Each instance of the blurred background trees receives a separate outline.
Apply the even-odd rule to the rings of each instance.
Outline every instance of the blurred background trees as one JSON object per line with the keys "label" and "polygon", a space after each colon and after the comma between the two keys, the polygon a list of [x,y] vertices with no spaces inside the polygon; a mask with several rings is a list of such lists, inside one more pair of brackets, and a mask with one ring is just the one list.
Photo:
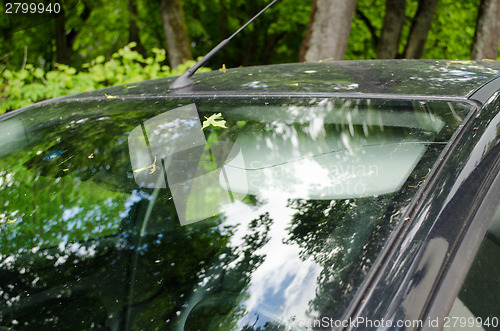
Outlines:
{"label": "blurred background trees", "polygon": [[[118,68],[116,74],[140,71],[130,69],[121,61],[113,61],[124,57],[143,67],[154,64],[159,69],[153,76],[139,75],[135,80],[166,76],[178,72],[170,70],[187,60],[199,58],[235,31],[260,10],[268,4],[269,0],[28,0],[38,4],[60,6],[60,11],[42,14],[22,13],[5,13],[11,0],[0,0],[0,103],[4,102],[13,91],[12,76],[24,79],[23,86],[35,83],[47,86],[47,72],[61,71],[57,64],[63,64],[75,70],[61,70],[70,75],[92,72],[93,65],[103,65],[109,61],[115,62],[108,66],[107,78],[93,85],[101,87],[124,79],[112,79],[112,67]],[[213,69],[265,64],[332,59],[420,58],[435,59],[497,59],[500,34],[500,5],[498,0],[471,0],[467,1],[437,0],[280,0],[263,15],[244,30],[206,65]],[[166,50],[163,57],[158,56],[159,50]],[[35,97],[36,102],[50,96]],[[0,107],[8,110],[17,105]]]}
{"label": "blurred background trees", "polygon": [[[470,59],[473,48],[477,58],[487,46],[489,58],[496,58],[500,31],[500,4],[495,0],[454,1],[450,0],[281,0],[240,34],[208,65],[218,69],[224,63],[227,67],[288,62],[296,62],[299,58],[299,51],[304,54],[314,47],[323,53],[317,59],[423,58]],[[174,67],[187,60],[201,56],[230,35],[267,4],[269,0],[71,0],[30,0],[39,3],[60,2],[60,13],[33,14],[29,13],[5,14],[7,0],[0,0],[1,7],[0,22],[0,68],[19,69],[25,61],[43,69],[52,69],[57,62],[77,68],[101,55],[108,58],[130,42],[135,42],[137,51],[145,58],[153,55],[152,48],[167,49],[167,58],[164,64]],[[335,39],[346,40],[337,44]]]}

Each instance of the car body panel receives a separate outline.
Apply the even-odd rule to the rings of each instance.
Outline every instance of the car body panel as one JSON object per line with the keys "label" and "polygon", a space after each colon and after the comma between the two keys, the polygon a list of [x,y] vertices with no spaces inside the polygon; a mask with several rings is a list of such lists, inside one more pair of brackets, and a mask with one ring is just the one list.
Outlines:
{"label": "car body panel", "polygon": [[87,96],[123,97],[128,96],[142,97],[182,95],[188,93],[202,94],[207,93],[242,95],[249,94],[284,93],[292,95],[298,93],[324,93],[353,94],[415,95],[431,97],[467,97],[500,73],[500,64],[495,61],[472,61],[396,60],[373,60],[371,61],[328,61],[316,63],[283,64],[279,65],[246,67],[210,72],[198,73],[193,76],[195,84],[192,88],[176,90],[168,89],[175,78],[170,77],[123,85],[74,95],[74,97]]}

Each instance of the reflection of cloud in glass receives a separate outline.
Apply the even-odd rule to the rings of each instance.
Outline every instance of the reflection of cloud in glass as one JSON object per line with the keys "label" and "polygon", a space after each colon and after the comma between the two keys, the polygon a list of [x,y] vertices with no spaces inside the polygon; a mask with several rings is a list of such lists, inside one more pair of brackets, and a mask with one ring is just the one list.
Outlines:
{"label": "reflection of cloud in glass", "polygon": [[[136,183],[141,186],[151,188],[164,188],[168,185],[173,198],[179,220],[182,225],[196,222],[221,213],[224,206],[238,200],[243,199],[246,194],[244,188],[233,194],[223,166],[229,160],[243,167],[243,158],[237,145],[230,142],[213,142],[207,144],[195,104],[185,106],[174,109],[152,118],[132,130],[129,136],[129,150]],[[246,173],[240,172],[240,176],[244,177]]]}
{"label": "reflection of cloud in glass", "polygon": [[[240,186],[245,193],[256,194],[269,194],[273,192],[277,195],[286,194],[291,198],[320,199],[339,199],[379,195],[393,192],[399,190],[429,145],[433,141],[432,137],[442,129],[444,122],[439,118],[428,112],[394,111],[390,109],[365,109],[349,103],[336,105],[330,100],[323,100],[314,106],[306,107],[297,106],[283,107],[241,107],[231,113],[246,119],[255,119],[265,123],[263,131],[256,136],[254,132],[242,130],[236,141],[245,157],[244,167],[231,161],[224,165],[224,169],[228,175],[228,182],[233,192],[240,192]],[[335,107],[341,107],[342,111],[334,111]],[[425,102],[415,106],[425,107]]]}
{"label": "reflection of cloud in glass", "polygon": [[258,209],[252,210],[247,206],[247,212],[242,213],[239,206],[226,210],[227,224],[238,225],[234,234],[231,239],[231,246],[238,247],[243,243],[242,238],[247,224],[260,215],[268,213],[273,222],[268,234],[270,239],[268,243],[257,252],[266,256],[265,260],[252,274],[248,292],[250,297],[244,303],[245,309],[248,313],[239,323],[239,328],[247,324],[252,325],[256,322],[256,315],[259,315],[258,325],[263,326],[266,321],[281,321],[286,323],[293,319],[304,321],[311,320],[307,315],[309,303],[316,296],[317,278],[322,268],[316,263],[308,259],[304,260],[299,257],[300,249],[297,245],[284,245],[282,241],[290,235],[288,229],[296,209],[287,207],[288,201],[284,198],[269,197],[264,205]]}
{"label": "reflection of cloud in glass", "polygon": [[0,141],[0,157],[8,155],[15,151],[20,150],[28,144],[28,133],[24,127],[23,122],[18,120],[8,120],[0,122],[0,131],[2,134]]}
{"label": "reflection of cloud in glass", "polygon": [[[294,147],[279,137],[266,136],[266,132],[259,137],[248,135],[240,135],[237,140],[245,159],[244,167],[230,160],[224,167],[229,178],[228,182],[233,192],[241,192],[255,194],[275,192],[279,194],[285,193],[292,198],[334,199],[354,197],[364,197],[394,192],[401,187],[427,147],[427,142],[405,142],[398,136],[385,135],[385,141],[380,141],[379,137],[368,138],[363,141],[349,140],[347,148],[343,139],[346,135],[337,136],[331,135],[324,139],[325,144],[315,146],[312,139],[295,135],[299,140],[298,146]],[[272,144],[260,144],[263,135],[265,140],[272,140]]]}

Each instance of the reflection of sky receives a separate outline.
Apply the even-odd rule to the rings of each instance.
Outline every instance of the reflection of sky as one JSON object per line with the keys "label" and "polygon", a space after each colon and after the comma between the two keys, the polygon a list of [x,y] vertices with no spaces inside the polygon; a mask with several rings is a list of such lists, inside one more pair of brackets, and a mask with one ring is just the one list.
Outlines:
{"label": "reflection of sky", "polygon": [[[430,82],[428,81],[439,82],[463,82],[471,80],[477,80],[478,77],[476,73],[465,70],[465,66],[463,70],[449,68],[445,67],[435,69],[442,73],[441,77],[425,77],[425,78],[418,76],[411,77],[409,79]],[[474,69],[474,66],[469,67]]]}
{"label": "reflection of sky", "polygon": [[[308,321],[307,313],[309,301],[315,298],[317,279],[322,268],[311,260],[302,261],[299,257],[299,247],[295,245],[286,245],[282,243],[289,235],[287,229],[290,225],[295,210],[288,207],[286,199],[274,197],[268,199],[267,203],[256,209],[240,203],[228,209],[226,214],[228,222],[232,225],[240,224],[238,230],[232,238],[231,246],[238,247],[242,242],[246,226],[250,221],[267,212],[273,221],[269,233],[270,240],[258,253],[266,256],[264,261],[257,270],[252,273],[250,285],[248,291],[250,298],[244,303],[247,314],[239,323],[240,328],[247,324],[253,325],[259,315],[258,320],[255,327],[264,325],[266,321],[288,321],[294,318],[301,321]],[[248,212],[242,212],[241,208],[248,210]]]}
{"label": "reflection of sky", "polygon": [[246,83],[241,86],[256,88],[265,88],[269,87],[264,83],[259,82],[261,81],[251,81],[253,82]]}

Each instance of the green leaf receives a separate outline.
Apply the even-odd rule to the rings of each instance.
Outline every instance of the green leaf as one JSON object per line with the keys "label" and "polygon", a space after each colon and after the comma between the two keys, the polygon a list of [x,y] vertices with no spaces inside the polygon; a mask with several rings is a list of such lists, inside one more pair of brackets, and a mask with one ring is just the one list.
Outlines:
{"label": "green leaf", "polygon": [[33,71],[33,75],[37,78],[39,78],[43,77],[44,73],[44,71],[40,68],[36,68],[34,72]]}
{"label": "green leaf", "polygon": [[214,114],[207,118],[206,116],[205,119],[206,119],[203,123],[202,129],[211,125],[214,127],[216,127],[227,128],[225,124],[226,122],[227,121],[223,120],[221,112],[216,114]]}
{"label": "green leaf", "polygon": [[95,58],[95,63],[103,63],[105,61],[105,57],[102,55],[100,55]]}

